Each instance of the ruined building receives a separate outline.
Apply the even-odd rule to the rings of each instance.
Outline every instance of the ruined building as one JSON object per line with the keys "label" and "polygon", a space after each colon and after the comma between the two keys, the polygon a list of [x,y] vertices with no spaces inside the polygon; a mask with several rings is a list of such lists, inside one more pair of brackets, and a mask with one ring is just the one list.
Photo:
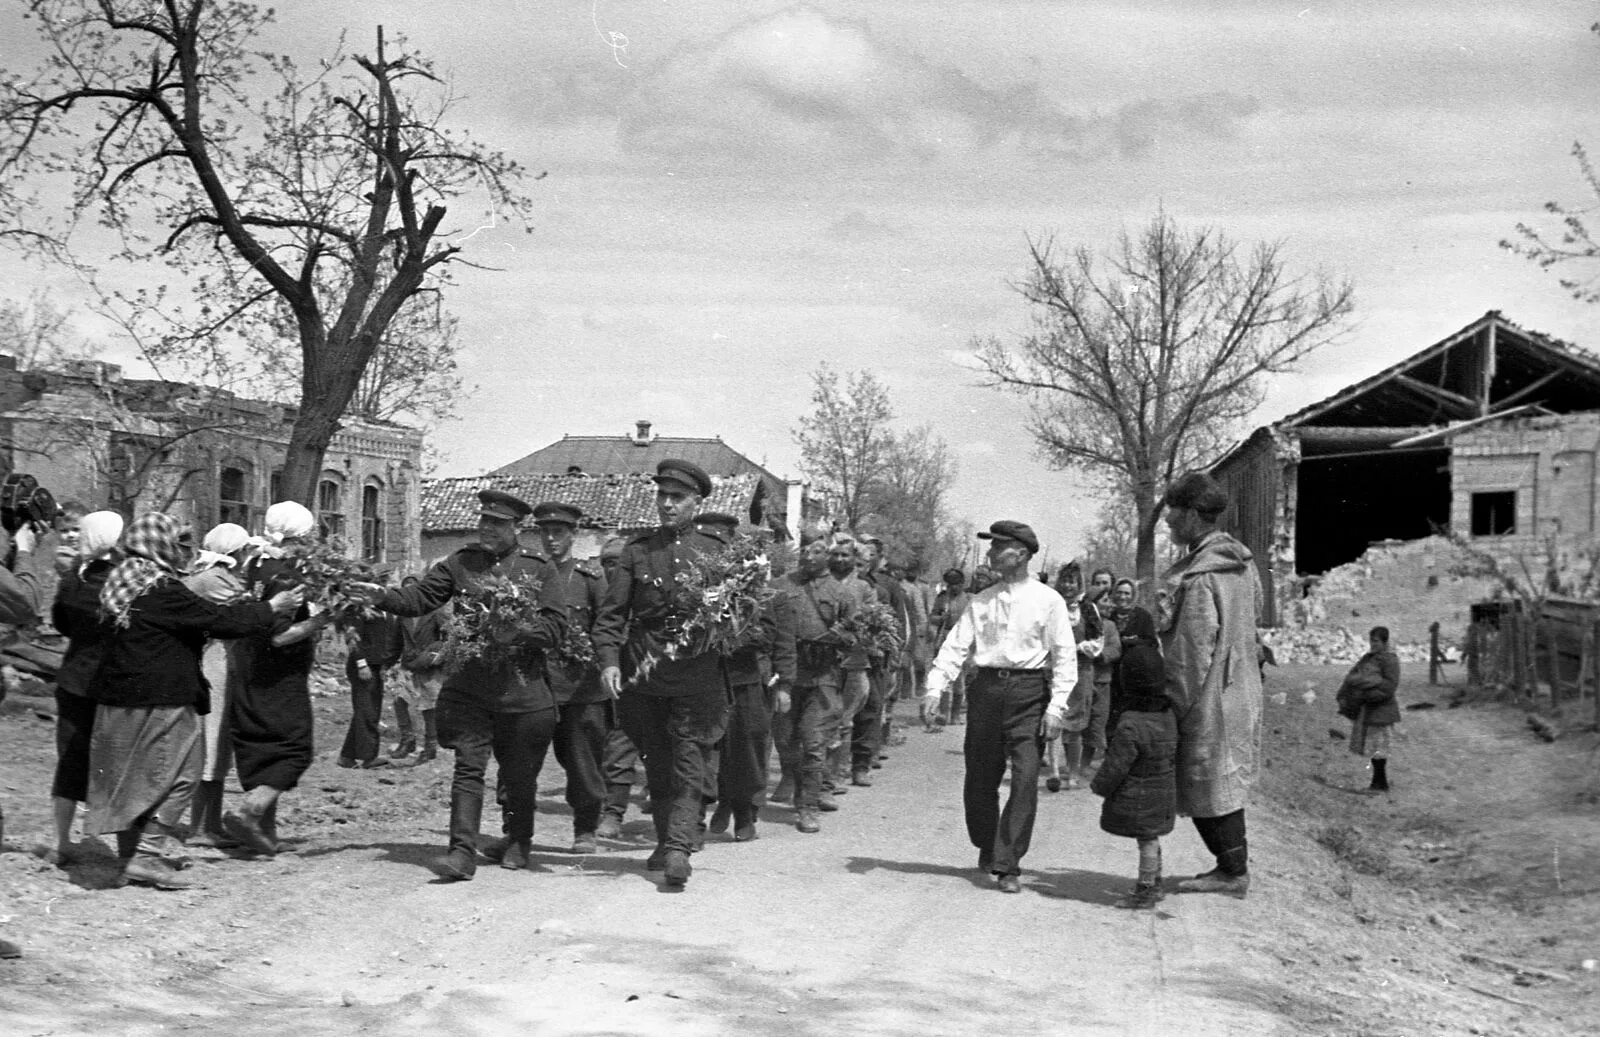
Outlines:
{"label": "ruined building", "polygon": [[1493,311],[1407,359],[1316,404],[1254,431],[1212,467],[1234,501],[1223,524],[1255,552],[1267,595],[1264,622],[1279,624],[1304,575],[1320,574],[1360,557],[1375,542],[1420,539],[1442,528],[1467,536],[1493,552],[1513,552],[1550,536],[1588,536],[1596,529],[1595,455],[1600,436],[1600,359],[1582,349],[1522,328]]}
{"label": "ruined building", "polygon": [[[295,412],[292,406],[246,399],[229,392],[182,383],[125,378],[117,364],[75,361],[59,370],[18,371],[14,358],[0,355],[0,474],[31,474],[60,501],[77,500],[92,509],[108,508],[130,516],[149,510],[166,510],[201,534],[218,522],[231,521],[259,533],[267,505],[281,498],[279,480]],[[342,536],[352,556],[406,570],[418,568],[422,432],[399,425],[347,419],[328,449],[314,507],[324,532]]]}

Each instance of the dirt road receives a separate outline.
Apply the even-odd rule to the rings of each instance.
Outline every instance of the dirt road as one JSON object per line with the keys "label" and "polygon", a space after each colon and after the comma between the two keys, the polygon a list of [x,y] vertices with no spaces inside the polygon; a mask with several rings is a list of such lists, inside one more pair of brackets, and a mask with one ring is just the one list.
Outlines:
{"label": "dirt road", "polygon": [[[137,889],[89,890],[39,861],[23,879],[62,886],[49,899],[50,922],[30,937],[27,910],[14,912],[5,929],[27,943],[27,958],[4,966],[0,1004],[6,1034],[608,1034],[939,1034],[1014,1033],[1244,1035],[1286,1032],[1274,970],[1250,949],[1249,932],[1275,924],[1270,868],[1249,900],[1172,896],[1154,913],[1131,913],[1112,906],[1131,883],[1135,846],[1097,830],[1098,800],[1086,791],[1041,794],[1041,816],[1020,896],[1003,896],[976,870],[959,811],[960,728],[933,736],[913,729],[869,789],[854,789],[814,837],[794,832],[787,808],[769,806],[757,842],[738,844],[713,836],[686,891],[667,894],[643,868],[649,819],[629,818],[630,841],[581,859],[559,851],[569,833],[552,763],[542,790],[535,872],[485,867],[471,883],[434,882],[425,864],[442,845],[444,764],[397,772],[340,772],[320,760],[297,800],[308,808],[321,796],[353,807],[345,823],[307,826],[307,838],[273,862],[214,860],[195,865],[206,889],[173,894]],[[1165,841],[1169,875],[1201,871],[1208,862],[1190,827]],[[376,824],[362,806],[404,793],[409,785],[426,805],[398,823]]]}

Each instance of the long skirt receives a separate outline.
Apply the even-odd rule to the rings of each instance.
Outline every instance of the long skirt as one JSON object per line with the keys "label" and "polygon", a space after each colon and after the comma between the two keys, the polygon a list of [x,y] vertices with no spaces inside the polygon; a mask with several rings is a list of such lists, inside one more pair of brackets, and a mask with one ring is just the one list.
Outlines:
{"label": "long skirt", "polygon": [[230,715],[235,763],[241,787],[247,791],[259,786],[267,786],[282,791],[293,789],[313,761],[313,740],[314,720],[306,673],[288,674],[271,684],[261,685],[246,679],[239,685],[230,707]]}
{"label": "long skirt", "polygon": [[100,705],[97,709],[91,741],[86,833],[97,835],[125,831],[145,822],[172,797],[187,795],[197,780],[202,760],[199,723],[193,706],[127,707]]}

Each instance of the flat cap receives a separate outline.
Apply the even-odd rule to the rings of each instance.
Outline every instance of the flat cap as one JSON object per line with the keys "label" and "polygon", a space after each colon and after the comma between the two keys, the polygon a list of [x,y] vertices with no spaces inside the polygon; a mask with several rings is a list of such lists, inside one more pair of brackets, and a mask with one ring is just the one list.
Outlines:
{"label": "flat cap", "polygon": [[704,498],[711,494],[712,486],[710,477],[699,467],[688,461],[668,458],[658,463],[657,473],[652,479],[659,485],[672,484]]}
{"label": "flat cap", "polygon": [[730,514],[722,512],[704,512],[695,516],[693,521],[696,526],[713,526],[727,529],[730,532],[736,532],[740,524],[738,518]]}
{"label": "flat cap", "polygon": [[1038,539],[1031,527],[1024,523],[1012,520],[1000,520],[992,524],[987,532],[978,532],[977,536],[982,539],[1015,541],[1023,545],[1032,553],[1037,553],[1039,549]]}
{"label": "flat cap", "polygon": [[565,503],[546,501],[535,506],[532,513],[535,524],[554,523],[576,527],[582,517],[582,511],[577,506]]}
{"label": "flat cap", "polygon": [[478,492],[480,515],[504,520],[519,521],[531,513],[532,507],[522,500],[504,491],[485,489]]}

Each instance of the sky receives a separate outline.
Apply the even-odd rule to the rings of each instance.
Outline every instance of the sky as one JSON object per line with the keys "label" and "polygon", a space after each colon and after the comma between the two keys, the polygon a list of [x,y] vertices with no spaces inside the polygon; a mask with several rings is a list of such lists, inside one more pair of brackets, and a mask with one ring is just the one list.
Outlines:
{"label": "sky", "polygon": [[[462,374],[477,388],[436,436],[439,475],[478,475],[568,434],[627,434],[643,418],[662,436],[717,436],[782,475],[799,474],[793,437],[817,364],[872,372],[888,387],[902,429],[927,423],[949,443],[961,469],[948,497],[953,511],[981,528],[1002,517],[1031,522],[1051,557],[1072,556],[1102,503],[1083,479],[1051,469],[1028,438],[1024,402],[984,386],[970,359],[975,338],[1014,341],[1029,328],[1029,313],[1011,285],[1025,274],[1029,237],[1100,250],[1163,210],[1186,228],[1212,227],[1241,242],[1279,241],[1291,270],[1352,280],[1357,304],[1349,335],[1272,384],[1257,424],[1267,423],[1409,356],[1493,309],[1530,328],[1600,350],[1600,309],[1570,300],[1550,274],[1498,246],[1551,199],[1581,207],[1586,191],[1570,152],[1575,141],[1600,142],[1600,46],[1593,4],[1576,2],[1085,2],[1014,0],[859,0],[798,4],[740,0],[478,0],[457,5],[405,0],[283,1],[271,44],[305,55],[327,52],[342,31],[359,48],[379,23],[431,55],[456,94],[455,119],[546,178],[527,186],[537,209],[530,235],[468,197],[448,221],[477,269],[462,270],[448,304],[461,319]],[[45,280],[70,302],[71,283],[0,260],[13,290]]]}

